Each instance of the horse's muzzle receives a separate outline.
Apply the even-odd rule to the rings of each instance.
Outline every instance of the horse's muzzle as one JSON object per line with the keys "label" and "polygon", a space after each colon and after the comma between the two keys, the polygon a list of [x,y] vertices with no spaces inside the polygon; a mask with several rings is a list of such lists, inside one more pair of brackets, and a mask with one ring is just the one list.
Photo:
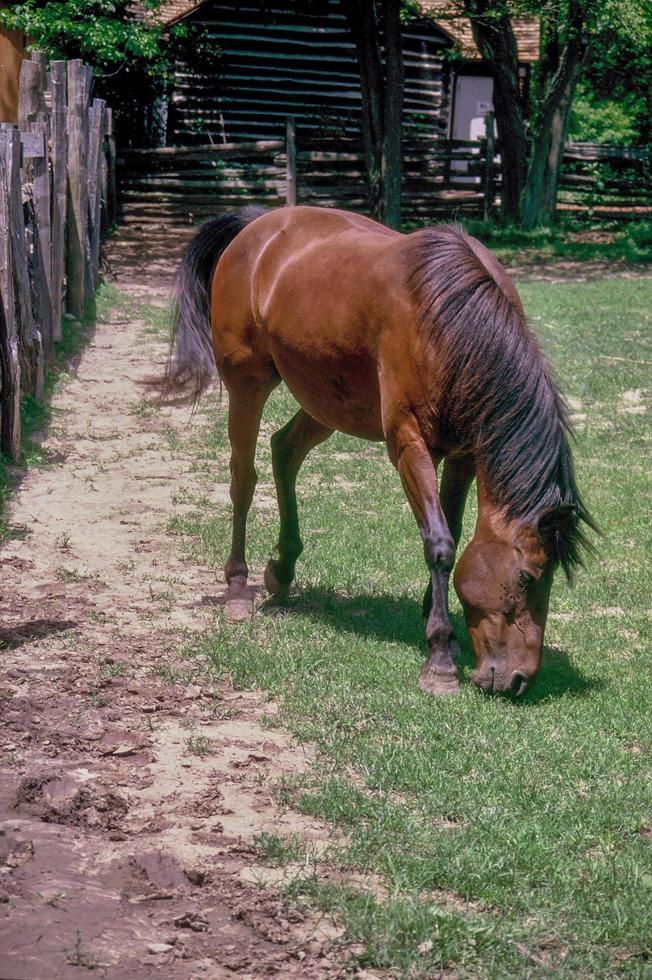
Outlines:
{"label": "horse's muzzle", "polygon": [[475,672],[472,679],[482,690],[488,693],[509,693],[516,697],[522,696],[528,688],[529,678],[523,673],[517,670],[509,674],[503,671],[494,664],[488,664],[482,668],[478,668]]}

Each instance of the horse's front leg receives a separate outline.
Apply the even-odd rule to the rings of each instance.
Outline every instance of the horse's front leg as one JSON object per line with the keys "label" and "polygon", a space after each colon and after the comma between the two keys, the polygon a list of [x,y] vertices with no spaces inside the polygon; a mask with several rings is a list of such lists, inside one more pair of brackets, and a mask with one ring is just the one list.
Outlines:
{"label": "horse's front leg", "polygon": [[[463,516],[468,493],[472,482],[475,476],[475,465],[470,457],[456,457],[444,459],[443,468],[439,491],[439,497],[443,513],[449,530],[453,538],[456,549],[461,536]],[[423,616],[426,621],[429,617],[432,606],[432,581],[429,580],[423,602]],[[459,645],[454,638],[451,645],[451,652],[454,658],[459,654]]]}
{"label": "horse's front leg", "polygon": [[413,511],[423,540],[425,561],[430,572],[431,603],[426,624],[426,634],[429,656],[421,671],[419,683],[422,690],[433,695],[453,693],[459,690],[459,683],[452,655],[455,650],[455,640],[448,612],[448,585],[455,554],[455,543],[450,531],[439,499],[436,470],[415,418],[406,416],[386,434],[390,456],[400,475],[406,495]]}

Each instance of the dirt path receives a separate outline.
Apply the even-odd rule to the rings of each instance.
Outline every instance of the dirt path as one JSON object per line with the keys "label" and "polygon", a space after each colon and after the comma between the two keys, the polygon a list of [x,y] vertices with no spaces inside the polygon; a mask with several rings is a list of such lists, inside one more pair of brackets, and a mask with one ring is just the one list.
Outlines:
{"label": "dirt path", "polygon": [[[208,628],[224,587],[211,573],[184,560],[165,525],[194,493],[224,497],[227,488],[207,482],[175,447],[174,433],[188,424],[188,408],[145,411],[140,381],[165,355],[164,343],[145,336],[142,322],[116,309],[99,324],[72,377],[54,398],[54,424],[43,442],[49,464],[28,472],[10,506],[11,539],[1,547],[0,646],[0,979],[73,978],[90,969],[107,978],[323,977],[341,977],[344,958],[333,925],[285,908],[274,892],[260,887],[254,837],[262,831],[301,835],[319,844],[327,836],[323,826],[277,808],[271,787],[283,773],[295,773],[307,764],[306,753],[279,730],[264,727],[264,717],[275,710],[255,695],[209,685],[199,663],[179,656],[187,632]],[[111,248],[118,286],[134,298],[164,304],[176,257],[166,243],[137,267],[124,260],[130,248],[119,240]]]}

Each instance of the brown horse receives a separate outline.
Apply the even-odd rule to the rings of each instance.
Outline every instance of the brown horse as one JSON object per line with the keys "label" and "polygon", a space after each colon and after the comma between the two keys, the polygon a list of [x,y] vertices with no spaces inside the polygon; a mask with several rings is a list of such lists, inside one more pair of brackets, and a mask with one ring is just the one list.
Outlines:
{"label": "brown horse", "polygon": [[256,483],[254,457],[262,410],[272,390],[283,380],[302,408],[272,439],[273,469],[280,515],[278,557],[269,560],[264,581],[271,594],[287,593],[301,549],[295,487],[297,474],[307,454],[336,430],[370,440],[384,440],[421,532],[430,581],[423,603],[429,656],[420,673],[420,688],[435,695],[460,689],[453,657],[459,652],[448,614],[448,586],[470,483],[477,477],[478,518],[474,536],[457,563],[453,582],[463,607],[476,662],[475,681],[483,690],[523,692],[539,668],[553,572],[560,562],[569,576],[587,542],[580,523],[595,527],[576,490],[563,406],[547,366],[526,323],[518,293],[501,265],[481,244],[456,227],[442,226],[402,235],[361,216],[337,210],[297,207],[265,212],[250,208],[216,217],[203,226],[189,247],[178,275],[176,345],[166,376],[170,385],[193,384],[197,396],[216,368],[228,391],[233,533],[231,553],[226,565],[227,600],[244,594],[248,573],[245,555],[246,522]]}

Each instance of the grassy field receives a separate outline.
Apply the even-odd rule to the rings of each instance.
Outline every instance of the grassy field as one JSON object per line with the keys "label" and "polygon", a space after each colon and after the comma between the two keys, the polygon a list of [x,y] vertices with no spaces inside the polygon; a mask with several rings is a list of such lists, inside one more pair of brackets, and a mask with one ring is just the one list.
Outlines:
{"label": "grassy field", "polygon": [[[299,480],[305,551],[299,567],[296,593],[285,615],[263,615],[246,625],[221,624],[202,646],[218,675],[267,691],[281,707],[274,721],[317,747],[317,763],[310,775],[278,788],[281,800],[329,822],[339,831],[328,854],[310,866],[309,848],[299,840],[260,839],[261,851],[272,864],[303,862],[287,887],[292,897],[332,911],[359,946],[358,962],[406,977],[436,977],[446,967],[457,976],[652,977],[652,689],[647,511],[650,430],[644,402],[649,391],[652,279],[526,284],[520,288],[532,325],[553,364],[574,416],[580,485],[605,534],[598,552],[570,590],[559,575],[554,588],[541,677],[519,703],[483,695],[468,679],[473,662],[456,598],[452,616],[464,645],[462,695],[435,701],[419,693],[416,676],[424,654],[419,602],[426,579],[414,523],[383,447],[337,435],[310,456]],[[259,496],[250,520],[250,567],[259,575],[277,536],[268,436],[295,411],[289,394],[282,389],[270,400],[259,447]],[[228,510],[203,500],[194,515],[172,524],[196,557],[222,568],[230,532]],[[210,467],[218,481],[228,480],[224,410],[217,412],[195,446],[199,466]],[[361,885],[360,871],[373,875],[374,888]],[[473,530],[472,507],[466,520],[466,536]]]}
{"label": "grassy field", "polygon": [[[383,447],[337,435],[310,456],[299,479],[305,548],[290,609],[237,626],[221,622],[199,649],[219,676],[268,692],[281,708],[269,721],[316,745],[317,763],[309,774],[277,787],[280,801],[330,822],[335,832],[331,848],[317,860],[306,841],[261,836],[260,853],[271,865],[288,865],[287,892],[292,900],[320,906],[344,924],[359,963],[403,977],[437,977],[444,969],[459,977],[550,976],[644,977],[652,975],[652,713],[646,463],[650,434],[645,402],[649,381],[652,278],[581,283],[530,283],[521,290],[530,319],[569,399],[577,434],[576,455],[581,486],[605,533],[597,554],[570,590],[559,576],[554,589],[542,671],[532,690],[519,702],[482,695],[467,678],[473,665],[459,607],[453,599],[453,617],[464,646],[462,695],[437,701],[420,694],[416,680],[424,651],[419,605],[426,578],[414,522]],[[295,411],[289,393],[279,389],[268,405],[258,455],[260,482],[250,521],[250,567],[260,575],[277,535],[268,436]],[[201,499],[195,513],[171,523],[195,558],[222,568],[230,535],[229,509]],[[189,448],[218,482],[229,479],[224,409],[215,406]],[[470,507],[465,534],[471,534],[474,514]]]}
{"label": "grassy field", "polygon": [[561,215],[554,226],[528,231],[494,222],[487,222],[471,219],[464,222],[468,230],[486,244],[506,266],[525,266],[538,263],[571,262],[649,264],[652,260],[652,220],[627,221],[602,221],[581,220],[578,215]]}

